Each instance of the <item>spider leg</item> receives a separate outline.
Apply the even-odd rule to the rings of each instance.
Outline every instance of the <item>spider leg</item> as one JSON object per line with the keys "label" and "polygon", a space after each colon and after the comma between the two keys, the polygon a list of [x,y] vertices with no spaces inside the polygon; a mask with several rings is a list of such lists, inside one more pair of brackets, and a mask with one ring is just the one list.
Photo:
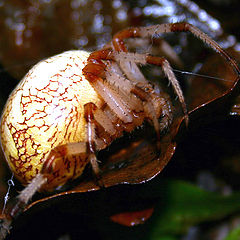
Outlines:
{"label": "spider leg", "polygon": [[[179,99],[182,106],[185,118],[186,125],[188,125],[188,114],[186,105],[182,91],[180,86],[175,76],[169,63],[165,58],[159,57],[154,57],[150,55],[131,53],[125,54],[127,53],[127,49],[125,45],[124,40],[128,38],[145,37],[153,36],[153,33],[152,35],[148,34],[146,36],[142,33],[142,29],[144,29],[144,27],[140,28],[130,28],[122,31],[116,34],[113,38],[112,43],[113,41],[113,46],[116,51],[119,53],[115,53],[116,57],[119,58],[120,64],[122,66],[121,62],[130,62],[135,64],[138,63],[144,65],[147,63],[155,65],[161,66],[164,72],[168,78],[172,85]],[[123,59],[126,61],[121,61],[121,59]],[[131,57],[133,59],[130,59],[130,55]]]}
{"label": "spider leg", "polygon": [[196,27],[188,23],[181,22],[179,23],[169,23],[156,25],[145,27],[138,27],[140,28],[135,27],[123,30],[116,34],[113,38],[112,42],[115,50],[118,51],[122,51],[127,52],[127,49],[125,45],[124,40],[128,38],[143,38],[148,37],[152,38],[154,35],[158,35],[163,33],[176,32],[189,32],[191,33],[205,43],[211,48],[224,57],[226,61],[230,64],[236,73],[239,79],[240,72],[240,68],[239,70],[238,65],[234,59],[225,51],[224,51],[218,43],[212,39],[206,34]]}
{"label": "spider leg", "polygon": [[[169,63],[165,58],[161,57],[157,57],[145,54],[134,53],[116,52],[114,54],[116,61],[120,62],[133,62],[136,64],[146,65],[147,63],[150,64],[160,66],[172,85],[175,92],[179,98],[179,100],[182,106],[185,118],[186,124],[187,126],[188,124],[188,114],[186,105],[182,91],[178,81],[175,76]],[[136,89],[131,91],[135,93],[136,94],[140,94],[139,89]],[[155,119],[155,116],[153,116],[153,119]],[[156,124],[154,124],[154,125],[156,129]]]}
{"label": "spider leg", "polygon": [[[159,116],[155,108],[153,96],[157,98],[152,88],[144,77],[142,78],[139,74],[135,74],[134,78],[127,73],[140,71],[136,64],[141,64],[145,65],[147,62],[147,55],[143,54],[138,54],[119,52],[112,51],[111,49],[106,50],[104,49],[90,55],[88,60],[89,62],[83,70],[83,72],[89,81],[97,91],[114,111],[122,121],[126,122],[133,122],[131,111],[139,111],[143,110],[152,121],[159,140],[160,136],[160,124],[158,120]],[[115,61],[122,67],[124,63],[128,62],[128,69],[122,69],[123,74],[121,74],[121,70],[117,69],[117,65],[114,65]],[[112,60],[110,67],[101,61],[103,60]],[[123,116],[127,114],[127,112],[129,117],[127,121],[123,119]],[[118,111],[123,109],[125,114],[121,116]],[[107,95],[114,96],[114,99],[109,98]],[[134,96],[134,95],[142,101],[139,102]],[[107,81],[103,81],[102,77],[105,77]],[[113,86],[118,89],[116,92],[113,87]],[[127,78],[123,77],[126,73]],[[111,85],[107,84],[108,81]],[[115,106],[112,106],[114,102]],[[122,102],[122,105],[118,104]]]}
{"label": "spider leg", "polygon": [[127,39],[126,44],[130,50],[129,52],[132,52],[132,49],[137,50],[135,49],[140,49],[141,52],[145,52],[155,56],[157,55],[164,56],[168,59],[170,63],[174,63],[177,67],[181,68],[183,67],[183,63],[179,56],[176,52],[167,41],[159,37],[157,38],[133,38]]}
{"label": "spider leg", "polygon": [[[98,109],[93,103],[89,103],[84,106],[85,116],[87,124],[87,137],[86,142],[69,143],[55,147],[50,152],[44,162],[41,171],[20,193],[13,203],[7,206],[6,214],[5,212],[6,217],[0,221],[1,230],[0,234],[4,238],[8,233],[10,229],[12,221],[23,212],[28,203],[36,192],[44,187],[45,184],[48,184],[48,189],[57,187],[64,184],[70,179],[75,178],[80,175],[84,169],[86,164],[90,162],[96,177],[99,177],[99,170],[98,161],[96,157],[96,150],[99,148],[103,148],[101,141],[95,136],[95,127],[94,120],[101,124],[110,135],[116,134],[116,130],[109,119],[107,117],[102,110]],[[70,173],[69,169],[75,169]],[[97,182],[102,186],[101,182]]]}
{"label": "spider leg", "polygon": [[185,118],[186,125],[188,126],[189,119],[188,114],[187,107],[184,98],[183,93],[178,81],[175,76],[171,67],[169,63],[166,58],[161,57],[157,57],[149,55],[146,58],[147,63],[155,65],[160,66],[162,67],[163,71],[169,80],[172,85],[174,90],[176,94],[179,98],[179,100],[182,106],[183,111]]}
{"label": "spider leg", "polygon": [[[131,111],[136,109],[131,106],[131,101],[127,101],[128,97],[126,95],[122,98],[120,89],[116,92],[112,87],[112,85],[109,85],[104,81],[97,75],[103,76],[103,73],[108,81],[111,77],[112,69],[107,69],[110,71],[106,71],[106,65],[101,61],[108,59],[115,60],[116,56],[110,49],[107,54],[106,50],[101,50],[90,55],[88,61],[90,62],[83,70],[83,71],[87,78],[93,86],[102,97],[114,111],[122,121],[126,123],[129,122],[133,122],[134,119],[131,112]],[[160,128],[153,104],[150,100],[150,96],[142,90],[134,85],[133,83],[137,84],[139,82],[132,78],[136,81],[128,81],[121,77],[124,82],[127,82],[128,86],[127,89],[128,89],[127,93],[131,95],[130,93],[133,93],[137,96],[142,100],[143,100],[147,103],[147,107],[145,107],[147,115],[150,116],[153,121],[157,134],[159,137]],[[134,59],[125,59],[132,64],[135,64]],[[147,83],[147,79],[146,81],[144,77],[141,82]],[[102,68],[102,72],[95,70]],[[135,93],[132,89],[136,89]],[[140,102],[139,106],[143,105]],[[137,70],[140,71],[136,65]],[[115,80],[115,85],[117,82]],[[135,98],[135,103],[137,101]],[[119,87],[119,85],[116,86]]]}
{"label": "spider leg", "polygon": [[[160,123],[160,128],[161,130],[165,128],[171,123],[171,118],[172,118],[170,109],[171,109],[169,96],[167,94],[161,93],[161,96],[157,96],[152,88],[147,81],[142,83],[135,80],[134,82],[129,80],[128,78],[125,78],[123,74],[119,68],[119,64],[112,62],[108,68],[106,72],[106,79],[110,84],[115,86],[119,88],[119,89],[123,89],[129,99],[128,102],[132,102],[132,108],[137,112],[144,111],[150,119],[154,119],[153,114],[158,118],[161,113],[162,117],[163,117]],[[160,129],[155,119],[155,130]],[[159,112],[157,106],[161,106],[161,112]],[[151,95],[149,91],[152,91]],[[146,101],[149,101],[147,105]],[[129,55],[131,53],[126,53]],[[143,91],[146,90],[148,89],[148,91]],[[143,105],[143,101],[145,102]]]}
{"label": "spider leg", "polygon": [[105,77],[105,73],[106,65],[102,62],[102,58],[103,60],[107,60],[112,58],[112,51],[108,49],[107,50],[103,50],[95,52],[91,54],[88,60],[88,64],[82,69],[83,73],[90,83],[94,88],[101,96],[104,100],[118,117],[125,123],[128,123],[133,122],[133,117],[131,113],[131,109],[129,105],[125,100],[120,97],[118,91],[115,89],[105,81],[102,79]]}
{"label": "spider leg", "polygon": [[[118,33],[113,37],[112,44],[114,49],[119,52],[127,52],[127,48],[126,48],[124,40],[131,38],[147,38],[145,37],[151,38],[162,33],[177,32],[189,32],[210,46],[214,50],[222,56],[224,57],[227,62],[231,65],[237,76],[236,80],[240,78],[240,70],[238,67],[238,65],[232,57],[220,47],[220,45],[212,39],[206,34],[194,26],[188,23],[168,23],[166,24],[161,24],[152,26],[144,27],[138,27],[140,28],[135,27],[123,30]],[[148,56],[147,62],[152,64],[161,65],[165,73],[169,79],[173,86],[175,91],[177,94],[182,105],[185,116],[187,112],[185,103],[182,92],[177,80],[174,75],[172,70],[167,60],[166,59],[162,60],[159,58]],[[188,121],[188,117],[185,117],[186,124]]]}
{"label": "spider leg", "polygon": [[[52,149],[47,157],[44,162],[41,172],[36,175],[32,180],[20,193],[15,200],[8,205],[5,213],[6,217],[2,220],[1,227],[1,231],[6,232],[1,234],[7,234],[10,229],[12,221],[16,218],[22,213],[34,194],[39,190],[43,188],[44,190],[44,185],[48,183],[48,189],[55,188],[66,183],[70,179],[72,179],[80,175],[84,169],[87,163],[86,144],[85,142],[80,142],[78,143],[69,143],[62,145],[60,145]],[[74,169],[72,172],[68,169]]]}
{"label": "spider leg", "polygon": [[171,24],[171,23],[166,24],[162,24],[154,26],[140,28],[140,33],[141,37],[151,37],[155,34],[165,33],[174,32],[189,32],[191,33],[205,43],[209,45],[210,49],[211,48],[222,55],[232,66],[239,76],[240,72],[236,62],[235,61],[230,55],[228,55],[226,51],[224,51],[218,43],[212,39],[206,34],[196,27],[188,23],[181,22],[179,23],[175,23]]}
{"label": "spider leg", "polygon": [[94,121],[94,112],[93,112],[96,106],[92,103],[88,103],[84,105],[84,115],[87,125],[87,148],[88,158],[96,177],[99,178],[100,171],[97,158],[96,155],[96,136],[95,129],[96,127]]}

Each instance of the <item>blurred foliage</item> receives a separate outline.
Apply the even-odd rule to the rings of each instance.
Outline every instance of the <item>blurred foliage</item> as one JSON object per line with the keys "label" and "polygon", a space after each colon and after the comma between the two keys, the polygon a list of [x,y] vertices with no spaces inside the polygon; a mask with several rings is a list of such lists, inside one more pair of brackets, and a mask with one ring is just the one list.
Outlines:
{"label": "blurred foliage", "polygon": [[228,235],[224,240],[236,240],[240,239],[240,226],[237,227],[231,231]]}
{"label": "blurred foliage", "polygon": [[[45,230],[38,233],[34,239],[56,239],[64,233],[68,233],[72,240],[77,239],[80,235],[89,234],[89,229],[91,229],[90,239],[95,238],[107,240],[110,239],[124,239],[128,240],[143,239],[155,240],[178,239],[184,234],[186,234],[191,226],[199,224],[209,224],[215,221],[220,222],[220,220],[231,220],[233,214],[239,213],[240,209],[239,198],[240,200],[240,193],[237,192],[228,196],[223,196],[222,194],[206,191],[192,184],[183,181],[173,180],[166,180],[155,179],[154,181],[138,186],[134,189],[130,186],[108,189],[101,191],[85,193],[78,193],[67,197],[63,196],[58,198],[46,200],[44,204],[40,202],[33,206],[22,216],[14,227],[15,231],[12,232],[9,239],[23,238],[26,239],[32,239],[32,235],[36,232],[39,226],[35,223],[42,222],[41,227]],[[125,210],[134,211],[147,208],[150,206],[154,208],[153,214],[147,222],[133,227],[126,227],[110,221],[112,215]],[[198,235],[191,239],[209,239],[206,234],[198,230]],[[231,233],[231,240],[236,239],[237,233]],[[106,204],[106,200],[112,200]]]}

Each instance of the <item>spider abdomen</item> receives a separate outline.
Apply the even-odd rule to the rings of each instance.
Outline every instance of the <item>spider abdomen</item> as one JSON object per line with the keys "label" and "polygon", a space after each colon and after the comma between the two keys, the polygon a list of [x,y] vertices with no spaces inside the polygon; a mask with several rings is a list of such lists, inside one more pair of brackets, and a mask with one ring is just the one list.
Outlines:
{"label": "spider abdomen", "polygon": [[[50,150],[57,146],[71,142],[78,142],[85,141],[86,135],[86,123],[84,117],[84,103],[92,102],[101,108],[103,101],[82,74],[82,69],[85,65],[89,54],[83,51],[69,51],[41,61],[33,67],[18,85],[10,96],[7,103],[2,116],[1,131],[1,137],[3,149],[9,165],[11,169],[19,180],[25,184],[29,182],[41,170],[43,162]],[[80,173],[84,168],[86,163],[80,165]]]}

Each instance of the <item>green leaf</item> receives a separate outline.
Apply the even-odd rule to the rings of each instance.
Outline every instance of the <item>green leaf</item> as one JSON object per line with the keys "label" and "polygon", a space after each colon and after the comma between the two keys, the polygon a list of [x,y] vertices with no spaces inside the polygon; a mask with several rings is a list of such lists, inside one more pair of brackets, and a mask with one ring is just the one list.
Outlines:
{"label": "green leaf", "polygon": [[224,240],[239,240],[240,238],[240,226],[238,226],[238,227],[232,230]]}
{"label": "green leaf", "polygon": [[133,227],[127,227],[113,223],[104,223],[109,227],[105,228],[100,223],[98,226],[103,232],[106,228],[103,239],[108,239],[143,240],[179,240],[181,235],[186,234],[190,227],[205,222],[220,220],[240,211],[240,193],[235,193],[229,196],[223,196],[219,194],[205,191],[194,185],[183,181],[169,180],[160,180],[158,181],[151,181],[143,185],[139,185],[138,191],[130,192],[127,196],[128,201],[133,195],[132,204],[140,200],[150,202],[154,199],[155,205],[153,214],[144,224]]}
{"label": "green leaf", "polygon": [[159,205],[156,207],[151,229],[149,239],[160,239],[158,237],[164,234],[177,235],[186,233],[189,227],[203,222],[210,221],[219,220],[228,216],[240,210],[240,193],[236,193],[229,196],[223,196],[219,194],[205,191],[191,184],[180,181],[169,181],[165,183],[165,192],[162,192],[162,196]]}

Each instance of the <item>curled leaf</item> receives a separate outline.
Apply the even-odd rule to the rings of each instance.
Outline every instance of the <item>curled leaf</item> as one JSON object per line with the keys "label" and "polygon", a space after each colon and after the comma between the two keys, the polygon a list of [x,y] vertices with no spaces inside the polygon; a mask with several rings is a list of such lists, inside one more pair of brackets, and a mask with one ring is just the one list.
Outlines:
{"label": "curled leaf", "polygon": [[[200,70],[200,75],[192,77],[190,81],[190,85],[187,91],[188,93],[187,95],[188,107],[191,112],[198,109],[215,100],[224,98],[224,95],[226,99],[223,103],[222,110],[223,113],[227,105],[228,109],[234,101],[238,101],[237,98],[239,94],[239,73],[237,74],[228,62],[223,59],[216,54],[209,57],[202,66]],[[229,49],[225,50],[231,55],[237,60],[240,60],[239,53],[233,49]],[[230,111],[230,109],[227,110]]]}

